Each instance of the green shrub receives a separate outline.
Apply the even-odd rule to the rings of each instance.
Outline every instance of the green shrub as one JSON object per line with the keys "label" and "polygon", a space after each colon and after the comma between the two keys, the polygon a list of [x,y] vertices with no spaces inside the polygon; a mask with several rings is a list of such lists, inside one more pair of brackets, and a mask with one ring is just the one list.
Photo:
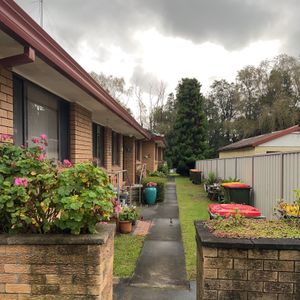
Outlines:
{"label": "green shrub", "polygon": [[151,182],[155,182],[157,185],[157,201],[160,202],[164,201],[164,197],[165,185],[167,181],[167,179],[162,177],[146,177],[145,179],[144,177],[142,184],[143,184],[143,188],[146,188],[148,183]]}
{"label": "green shrub", "polygon": [[78,234],[82,232],[94,233],[96,229],[96,225],[99,221],[108,220],[112,213],[112,203],[110,200],[114,195],[113,190],[109,183],[106,173],[100,168],[94,167],[92,163],[81,163],[60,172],[58,177],[59,185],[57,192],[58,200],[57,207],[61,214],[60,218],[56,219],[55,224],[59,229],[70,231],[74,234]]}
{"label": "green shrub", "polygon": [[162,172],[158,171],[153,171],[155,172],[149,172],[148,176],[153,177],[166,177],[166,174]]}
{"label": "green shrub", "polygon": [[240,182],[240,179],[234,177],[230,177],[227,179],[222,180],[222,183],[227,183],[236,182]]}
{"label": "green shrub", "polygon": [[[10,143],[4,143],[0,148],[0,232],[11,233],[39,233],[62,232],[75,234],[84,233],[93,233],[97,222],[108,219],[112,211],[112,204],[110,200],[114,195],[112,187],[109,185],[107,176],[102,170],[95,167],[90,163],[81,164],[74,166],[67,160],[58,165],[46,158],[45,149],[47,145],[46,136],[42,134],[40,139],[33,139],[34,147],[17,147]],[[5,140],[9,139],[5,135]]]}
{"label": "green shrub", "polygon": [[158,167],[158,170],[157,171],[165,175],[166,177],[169,173],[169,168],[167,163],[166,162],[162,164],[161,163]]}

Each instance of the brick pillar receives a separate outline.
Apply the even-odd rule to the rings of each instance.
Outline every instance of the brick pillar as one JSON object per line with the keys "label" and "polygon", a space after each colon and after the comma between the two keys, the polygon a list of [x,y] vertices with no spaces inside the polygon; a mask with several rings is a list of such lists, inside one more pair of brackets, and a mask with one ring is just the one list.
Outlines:
{"label": "brick pillar", "polygon": [[131,184],[135,183],[136,173],[136,166],[135,161],[136,163],[135,151],[136,151],[135,147],[136,143],[135,142],[135,138],[131,138],[127,136],[124,136],[124,169],[127,170],[127,173]]}
{"label": "brick pillar", "polygon": [[104,168],[110,173],[112,170],[112,130],[109,128],[105,127],[104,134]]}
{"label": "brick pillar", "polygon": [[13,86],[12,73],[10,70],[4,69],[0,67],[0,134],[8,134],[13,135]]}
{"label": "brick pillar", "polygon": [[155,142],[151,141],[147,141],[142,143],[142,157],[143,163],[146,163],[146,167],[148,171],[152,172],[156,171],[155,154],[156,149],[155,144]]}
{"label": "brick pillar", "polygon": [[76,103],[72,103],[70,113],[70,151],[71,161],[74,163],[84,162],[85,161],[92,160],[92,116],[91,112],[82,107]]}

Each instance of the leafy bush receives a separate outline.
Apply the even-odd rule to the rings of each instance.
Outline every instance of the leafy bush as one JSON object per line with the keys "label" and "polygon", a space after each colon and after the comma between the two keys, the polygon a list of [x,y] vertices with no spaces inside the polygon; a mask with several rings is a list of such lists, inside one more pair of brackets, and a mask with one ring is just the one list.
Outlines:
{"label": "leafy bush", "polygon": [[169,168],[167,163],[166,162],[162,164],[161,163],[158,167],[158,170],[157,171],[165,175],[166,177],[169,173]]}
{"label": "leafy bush", "polygon": [[194,169],[195,167],[195,161],[184,161],[180,160],[178,164],[176,170],[177,173],[183,176],[189,176],[190,172],[190,169]]}
{"label": "leafy bush", "polygon": [[157,201],[160,202],[164,201],[164,195],[165,185],[167,181],[167,179],[162,177],[146,177],[145,179],[144,177],[142,184],[143,184],[143,188],[146,188],[148,183],[151,182],[155,182],[157,185]]}
{"label": "leafy bush", "polygon": [[222,183],[227,183],[236,182],[240,182],[240,180],[241,179],[230,177],[227,179],[222,180]]}
{"label": "leafy bush", "polygon": [[93,234],[97,222],[107,219],[112,212],[112,205],[110,200],[114,195],[112,188],[108,183],[108,179],[105,172],[89,163],[81,164],[74,166],[67,160],[62,164],[57,165],[52,161],[46,158],[45,148],[47,144],[46,135],[41,135],[41,139],[33,138],[34,146],[30,147],[17,147],[10,143],[4,143],[0,148],[0,232],[15,233],[35,233],[68,232],[76,234],[89,232]]}
{"label": "leafy bush", "polygon": [[158,171],[153,171],[155,172],[150,172],[148,175],[148,176],[153,177],[166,177],[166,174],[162,172]]}
{"label": "leafy bush", "polygon": [[60,172],[58,178],[59,182],[59,186],[57,190],[58,199],[59,199],[57,207],[60,212],[60,218],[56,218],[55,225],[62,230],[71,230],[71,233],[78,234],[81,232],[95,232],[96,223],[103,220],[108,220],[112,213],[112,203],[110,200],[114,195],[113,190],[109,183],[106,173],[101,169],[93,166],[92,163],[81,163]]}

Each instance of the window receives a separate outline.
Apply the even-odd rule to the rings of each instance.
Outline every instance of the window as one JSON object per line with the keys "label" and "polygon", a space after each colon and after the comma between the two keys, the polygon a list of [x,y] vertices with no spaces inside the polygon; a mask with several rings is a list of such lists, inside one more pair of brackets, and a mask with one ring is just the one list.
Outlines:
{"label": "window", "polygon": [[141,143],[140,141],[136,141],[136,160],[141,161]]}
{"label": "window", "polygon": [[114,132],[112,132],[112,164],[115,165],[119,165],[120,163],[120,135],[118,133]]}
{"label": "window", "polygon": [[155,159],[157,162],[158,158],[158,147],[156,143],[155,145]]}
{"label": "window", "polygon": [[104,166],[104,127],[98,124],[94,123],[93,124],[93,159],[97,161],[97,165],[100,166]]}
{"label": "window", "polygon": [[18,77],[14,76],[14,140],[17,145],[25,144],[32,145],[32,138],[39,137],[42,133],[47,135],[48,139],[47,156],[51,159],[58,160],[69,159],[69,104],[65,101],[41,88],[29,82]]}

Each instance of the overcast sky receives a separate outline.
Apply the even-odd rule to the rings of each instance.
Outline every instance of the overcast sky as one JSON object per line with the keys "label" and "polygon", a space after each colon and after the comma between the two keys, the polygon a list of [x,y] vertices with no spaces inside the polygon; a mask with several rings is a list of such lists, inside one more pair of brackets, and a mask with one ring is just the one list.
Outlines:
{"label": "overcast sky", "polygon": [[[105,74],[124,77],[127,82],[136,82],[145,86],[152,82],[163,80],[167,83],[169,92],[174,91],[179,80],[184,77],[195,77],[202,83],[202,90],[205,94],[213,80],[224,78],[230,81],[234,80],[237,70],[248,64],[258,64],[262,59],[271,58],[280,53],[285,53],[298,56],[300,40],[300,0],[295,0],[44,0],[44,29],[71,54],[87,71],[103,72]],[[17,3],[39,22],[39,0],[16,0]]]}

